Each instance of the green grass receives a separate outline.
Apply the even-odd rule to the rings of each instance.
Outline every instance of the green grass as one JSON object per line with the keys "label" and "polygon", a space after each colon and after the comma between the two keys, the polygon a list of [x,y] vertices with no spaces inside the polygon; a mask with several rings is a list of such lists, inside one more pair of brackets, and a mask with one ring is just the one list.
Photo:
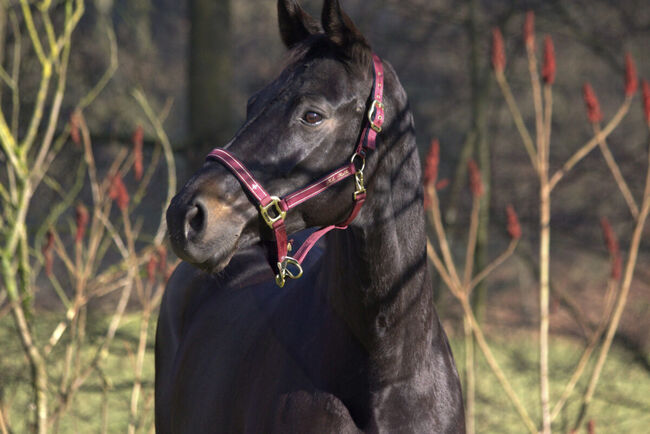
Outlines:
{"label": "green grass", "polygon": [[[614,345],[606,362],[586,419],[595,421],[598,433],[649,433],[650,421],[650,373],[625,350]],[[493,352],[533,420],[537,422],[541,419],[538,378],[538,342],[533,334],[520,333],[509,336],[492,336],[489,340]],[[480,350],[476,347],[478,361],[476,377],[477,386],[477,406],[476,425],[478,433],[521,433],[527,431],[496,378],[485,362]],[[582,345],[576,341],[552,335],[550,353],[550,380],[552,409],[562,393],[582,352]],[[581,403],[580,396],[584,391],[593,367],[595,358],[593,354],[590,363],[566,405],[552,425],[555,432],[568,432],[573,426]],[[462,340],[452,338],[452,345],[461,377],[463,377],[464,347]]]}
{"label": "green grass", "polygon": [[[110,352],[102,366],[103,373],[109,381],[110,387],[107,397],[108,401],[108,432],[115,433],[127,432],[131,395],[134,378],[135,353],[137,346],[140,323],[138,314],[126,315],[110,348]],[[32,392],[28,384],[29,371],[26,360],[22,353],[11,316],[0,319],[0,394],[10,405],[10,415],[11,425],[15,433],[27,433],[30,415],[28,411]],[[74,401],[66,415],[62,418],[59,428],[59,433],[96,433],[101,431],[102,421],[103,382],[99,373],[95,372],[85,383],[76,395]],[[140,402],[141,409],[146,415],[142,428],[145,433],[153,424],[153,392],[154,362],[153,351],[155,323],[155,318],[150,325],[148,344],[143,373],[143,391]],[[83,367],[93,358],[99,341],[107,326],[109,318],[104,316],[88,318],[87,348],[82,353]],[[62,340],[47,361],[52,386],[58,388],[64,360],[66,341]],[[58,322],[59,317],[51,314],[38,314],[36,320],[36,332],[41,342],[45,341]],[[49,408],[55,407],[57,402],[51,398]]]}
{"label": "green grass", "polygon": [[[615,345],[606,364],[588,416],[595,421],[598,433],[646,433],[650,424],[650,376],[644,367],[634,362],[633,356]],[[131,392],[133,381],[133,353],[136,349],[139,326],[139,315],[127,315],[110,349],[110,354],[103,366],[104,372],[111,382],[111,388],[108,394],[108,431],[112,433],[124,433],[128,425]],[[0,393],[5,401],[10,403],[10,420],[15,433],[28,432],[30,389],[27,382],[29,372],[10,317],[0,318]],[[496,356],[534,420],[540,420],[538,390],[537,343],[534,335],[521,333],[508,336],[492,336],[490,341]],[[479,353],[477,369],[477,433],[521,433],[526,431],[496,379]],[[96,373],[82,387],[69,411],[62,420],[59,433],[94,433],[100,431],[102,422],[102,380]],[[576,341],[554,337],[551,349],[551,385],[552,401],[557,400],[581,353],[581,347]],[[144,376],[144,399],[140,404],[146,417],[141,432],[148,432],[153,422],[153,336],[156,322],[152,320]],[[577,388],[564,411],[553,425],[556,432],[567,432],[574,420],[579,404],[578,394],[583,391],[586,383],[585,377]],[[61,342],[50,358],[49,366],[52,383],[58,385],[66,342]],[[57,317],[51,314],[37,314],[37,333],[41,339],[48,335],[56,324]],[[88,341],[95,343],[106,327],[107,317],[89,317]],[[461,376],[463,363],[463,345],[461,339],[453,338],[452,345]],[[89,360],[94,353],[91,348],[83,352],[83,360]]]}

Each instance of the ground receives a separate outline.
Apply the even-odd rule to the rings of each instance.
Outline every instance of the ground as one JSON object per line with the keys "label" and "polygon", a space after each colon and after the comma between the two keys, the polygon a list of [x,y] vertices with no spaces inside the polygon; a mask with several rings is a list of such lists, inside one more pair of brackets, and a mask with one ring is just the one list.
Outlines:
{"label": "ground", "polygon": [[[601,381],[595,395],[589,417],[595,421],[598,433],[630,433],[645,432],[650,424],[650,376],[647,370],[628,349],[615,345],[605,366]],[[126,318],[111,348],[110,354],[104,365],[104,372],[110,381],[108,394],[107,433],[125,433],[128,422],[134,363],[133,356],[137,342],[139,319],[138,314],[130,314]],[[495,354],[528,409],[538,409],[537,364],[537,336],[530,331],[514,333],[492,328],[489,337]],[[0,341],[2,345],[0,356],[0,391],[11,405],[10,417],[14,432],[26,432],[24,419],[29,390],[25,381],[28,371],[15,336],[11,317],[0,318]],[[477,433],[524,433],[524,427],[494,376],[479,355],[477,378]],[[77,396],[72,410],[62,421],[59,433],[84,432],[100,432],[102,424],[102,383],[97,375],[90,379]],[[552,399],[556,400],[581,353],[581,340],[554,335],[551,350]],[[144,403],[142,410],[147,417],[138,432],[149,432],[153,420],[153,325],[145,364]],[[575,395],[554,425],[555,432],[567,432],[579,404]],[[108,319],[102,315],[91,317],[89,339],[96,339]],[[40,314],[39,334],[48,333],[56,324],[53,314]],[[463,358],[463,345],[460,336],[452,333],[451,341],[460,368]],[[581,392],[586,384],[583,380],[576,389]],[[537,421],[540,415],[533,413],[532,417]],[[56,351],[65,351],[63,346]]]}

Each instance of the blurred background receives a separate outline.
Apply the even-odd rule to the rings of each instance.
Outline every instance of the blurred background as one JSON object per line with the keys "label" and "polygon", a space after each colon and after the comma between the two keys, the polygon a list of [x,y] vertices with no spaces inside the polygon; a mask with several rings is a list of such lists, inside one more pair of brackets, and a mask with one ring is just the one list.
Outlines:
{"label": "blurred background", "polygon": [[[552,35],[557,59],[550,164],[552,173],[593,135],[582,100],[582,85],[589,81],[598,95],[606,123],[624,100],[625,52],[634,58],[640,78],[650,79],[650,7],[642,0],[515,1],[511,0],[343,0],[343,6],[378,54],[394,66],[409,96],[422,157],[435,137],[441,144],[440,177],[451,181],[439,194],[452,250],[462,259],[472,202],[467,183],[467,160],[476,159],[487,191],[482,200],[476,267],[481,269],[508,246],[505,206],[512,204],[520,217],[523,237],[513,256],[473,292],[473,306],[497,356],[536,421],[539,417],[536,335],[539,321],[538,268],[539,184],[493,74],[490,57],[493,27],[502,29],[507,59],[505,73],[530,131],[534,129],[533,100],[522,28],[527,10],[535,12],[538,60],[544,35]],[[93,102],[83,109],[99,178],[114,176],[116,160],[141,140],[145,170],[153,166],[148,186],[131,210],[137,234],[133,240],[143,282],[156,232],[171,175],[182,186],[211,148],[225,144],[244,120],[247,99],[278,75],[285,51],[277,30],[276,2],[272,0],[89,0],[72,36],[66,88],[55,130],[59,134],[74,132],[76,108],[112,65],[116,68]],[[601,235],[600,219],[608,217],[624,253],[629,249],[635,222],[601,154],[595,150],[561,181],[553,195],[551,257],[551,396],[557,399],[591,335],[590,330],[601,320],[610,268],[608,251]],[[70,400],[58,392],[72,390],[60,369],[49,373],[52,406],[61,410],[48,429],[64,432],[144,432],[152,429],[153,343],[156,303],[148,306],[152,317],[143,325],[137,293],[130,294],[131,301],[106,347],[111,353]],[[650,246],[646,227],[626,307],[588,417],[600,433],[646,432],[650,423]],[[60,257],[67,247],[73,253],[79,217],[74,204],[94,202],[91,184],[84,174],[76,196],[54,219],[48,219],[65,191],[77,184],[72,172],[88,154],[72,138],[64,140],[48,172],[60,188],[44,183],[37,189],[26,219],[27,236],[35,258],[27,317],[39,316],[33,331],[46,345],[67,307],[45,269],[48,255],[40,255],[53,222],[61,241],[53,265],[62,291],[73,301],[75,278]],[[55,30],[62,31],[66,10],[80,2],[56,0],[43,2],[0,1],[0,61],[9,75],[21,55],[17,71],[20,105],[14,130],[17,137],[27,135],[30,115],[38,104],[41,67],[30,39],[23,8],[32,9],[42,42],[47,40],[46,20],[36,12],[46,4]],[[34,423],[31,416],[30,373],[12,314],[11,297],[0,295],[0,406],[8,432],[27,432]],[[640,95],[636,96],[626,117],[607,140],[634,197],[642,198],[647,168],[648,136]],[[476,432],[521,432],[525,430],[479,353],[476,360]],[[78,355],[80,367],[101,345],[122,291],[91,299],[79,312],[85,310],[84,341],[63,332],[56,362],[65,366],[76,340],[92,348]],[[436,279],[436,305],[450,338],[463,377],[462,310],[445,286]],[[587,380],[586,373],[553,425],[559,433],[571,430]],[[171,174],[163,162],[165,141],[133,92],[145,95],[168,137],[177,173]],[[120,262],[119,247],[106,247],[106,255],[93,267],[95,273]],[[4,117],[16,110],[5,77],[0,95]],[[124,182],[133,195],[140,183],[124,162]],[[303,8],[319,17],[321,0],[302,0]],[[108,218],[122,218],[118,210],[109,208]],[[133,406],[134,384],[141,388]],[[9,183],[9,175],[3,169],[0,180]],[[151,296],[163,282],[151,283]],[[143,326],[146,338],[143,351],[140,347]]]}

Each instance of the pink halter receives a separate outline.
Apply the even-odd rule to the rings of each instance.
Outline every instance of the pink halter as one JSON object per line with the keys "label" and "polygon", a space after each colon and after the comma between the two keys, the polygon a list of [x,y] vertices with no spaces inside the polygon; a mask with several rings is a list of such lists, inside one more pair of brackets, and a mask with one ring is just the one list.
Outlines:
{"label": "pink halter", "polygon": [[[283,287],[287,278],[296,279],[303,275],[302,264],[308,253],[320,238],[333,229],[346,229],[358,214],[366,198],[366,192],[363,175],[366,151],[375,149],[377,134],[381,131],[385,117],[383,100],[384,76],[382,61],[377,55],[373,54],[374,76],[372,94],[373,99],[367,114],[367,119],[357,147],[349,163],[317,181],[282,198],[270,195],[253,176],[244,164],[225,149],[216,148],[210,152],[207,158],[217,161],[226,167],[239,181],[259,210],[261,216],[274,233],[277,264],[275,268],[277,285]],[[286,213],[297,206],[321,193],[330,187],[353,175],[355,176],[354,208],[348,217],[344,222],[324,227],[312,233],[293,256],[287,256],[292,247],[288,241],[285,223]],[[360,159],[361,167],[357,169],[355,161]]]}

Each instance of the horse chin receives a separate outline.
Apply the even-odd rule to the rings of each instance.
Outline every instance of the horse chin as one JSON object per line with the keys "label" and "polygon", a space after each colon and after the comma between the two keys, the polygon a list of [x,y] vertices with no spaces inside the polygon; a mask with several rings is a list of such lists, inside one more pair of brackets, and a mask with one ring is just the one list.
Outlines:
{"label": "horse chin", "polygon": [[238,249],[238,243],[236,243],[234,247],[224,254],[223,252],[215,253],[212,257],[205,261],[201,263],[192,264],[198,268],[210,274],[216,274],[220,272],[226,268],[229,264]]}

